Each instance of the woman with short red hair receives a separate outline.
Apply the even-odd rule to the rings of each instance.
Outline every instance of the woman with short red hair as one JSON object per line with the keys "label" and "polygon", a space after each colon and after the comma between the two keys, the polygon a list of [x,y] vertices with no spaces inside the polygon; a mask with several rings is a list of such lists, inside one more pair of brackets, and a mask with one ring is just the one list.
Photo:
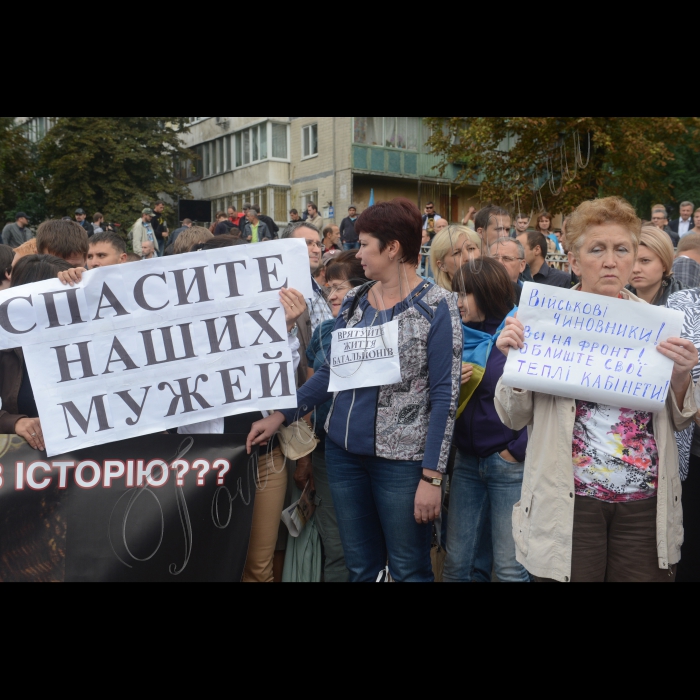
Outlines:
{"label": "woman with short red hair", "polygon": [[422,237],[422,218],[416,206],[403,198],[371,207],[360,216],[356,224],[361,246],[358,256],[370,282],[351,291],[346,297],[334,330],[365,329],[366,337],[383,338],[383,327],[398,320],[397,352],[400,359],[400,382],[368,387],[362,380],[372,374],[369,361],[357,369],[357,388],[329,394],[331,370],[327,362],[298,393],[298,410],[281,411],[253,425],[247,448],[267,442],[284,422],[290,423],[331,399],[333,403],[326,425],[326,461],[350,582],[374,582],[389,562],[390,575],[398,582],[432,582],[434,578],[430,556],[434,520],[441,514],[442,484],[451,447],[461,375],[462,326],[454,294],[420,278],[417,273]]}

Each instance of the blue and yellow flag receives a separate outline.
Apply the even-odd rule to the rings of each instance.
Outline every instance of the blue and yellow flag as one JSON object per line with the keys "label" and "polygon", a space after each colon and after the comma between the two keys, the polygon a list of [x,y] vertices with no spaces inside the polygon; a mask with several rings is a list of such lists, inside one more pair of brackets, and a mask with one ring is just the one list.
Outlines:
{"label": "blue and yellow flag", "polygon": [[[506,319],[498,329],[496,334],[492,336],[484,332],[473,329],[463,325],[464,335],[463,364],[469,364],[473,366],[473,374],[469,382],[461,387],[457,418],[459,418],[483,380],[487,363],[494,345],[505,326]],[[506,318],[514,316],[518,310],[516,306]]]}

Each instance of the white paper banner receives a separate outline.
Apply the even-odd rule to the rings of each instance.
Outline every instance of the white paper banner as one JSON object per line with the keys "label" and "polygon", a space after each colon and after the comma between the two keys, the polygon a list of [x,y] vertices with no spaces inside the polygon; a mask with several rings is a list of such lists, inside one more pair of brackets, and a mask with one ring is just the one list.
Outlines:
{"label": "white paper banner", "polygon": [[682,312],[633,302],[527,283],[523,288],[518,317],[525,327],[526,345],[522,351],[511,350],[505,367],[503,383],[511,387],[618,407],[653,412],[664,410],[674,363],[657,351],[657,345],[671,337],[680,337],[684,316]]}
{"label": "white paper banner", "polygon": [[334,393],[342,391],[401,383],[401,372],[399,348],[399,321],[396,320],[386,324],[369,328],[350,328],[333,332],[330,360],[330,378],[329,391]]}
{"label": "white paper banner", "polygon": [[104,268],[86,273],[81,284],[71,289],[54,280],[0,292],[0,348],[23,347],[49,456],[199,422],[262,409],[271,410],[296,407],[295,377],[279,290],[283,287],[295,288],[307,298],[312,296],[307,247],[303,240],[286,240],[189,254]]}

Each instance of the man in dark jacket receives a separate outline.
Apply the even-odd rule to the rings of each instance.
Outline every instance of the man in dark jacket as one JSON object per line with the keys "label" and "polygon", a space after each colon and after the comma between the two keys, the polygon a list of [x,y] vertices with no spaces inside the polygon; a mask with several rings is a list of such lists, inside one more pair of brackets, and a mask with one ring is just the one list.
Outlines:
{"label": "man in dark jacket", "polygon": [[668,213],[665,209],[655,209],[652,214],[652,224],[656,227],[665,232],[671,238],[674,248],[678,247],[680,241],[680,237],[678,233],[671,230],[669,226]]}
{"label": "man in dark jacket", "polygon": [[684,238],[692,230],[694,226],[693,216],[695,212],[695,207],[693,203],[687,201],[680,204],[680,218],[671,222],[669,225],[670,230],[674,233],[678,235],[680,239]]}
{"label": "man in dark jacket", "polygon": [[254,208],[258,216],[258,219],[265,224],[270,234],[272,239],[277,239],[279,232],[279,228],[272,218],[266,215],[262,215],[260,207],[256,206]]}
{"label": "man in dark jacket", "polygon": [[571,289],[571,274],[563,272],[549,266],[546,261],[548,247],[546,237],[538,231],[532,231],[517,238],[525,250],[525,258],[534,282],[539,284],[566,289]]}
{"label": "man in dark jacket", "polygon": [[350,205],[348,212],[348,216],[342,221],[340,226],[341,238],[345,251],[354,250],[359,249],[359,237],[355,230],[355,223],[358,217],[357,208],[355,205]]}
{"label": "man in dark jacket", "polygon": [[156,240],[157,252],[161,258],[163,256],[169,235],[169,231],[164,212],[165,210],[165,205],[163,201],[158,201],[153,208],[154,214],[151,222]]}
{"label": "man in dark jacket", "polygon": [[13,248],[17,248],[34,237],[33,233],[29,227],[29,219],[26,213],[20,211],[16,216],[15,224],[8,224],[4,229],[2,233],[2,243]]}
{"label": "man in dark jacket", "polygon": [[80,208],[75,211],[75,220],[87,233],[88,237],[94,236],[94,228],[92,224],[86,220],[87,218],[86,212],[81,208]]}

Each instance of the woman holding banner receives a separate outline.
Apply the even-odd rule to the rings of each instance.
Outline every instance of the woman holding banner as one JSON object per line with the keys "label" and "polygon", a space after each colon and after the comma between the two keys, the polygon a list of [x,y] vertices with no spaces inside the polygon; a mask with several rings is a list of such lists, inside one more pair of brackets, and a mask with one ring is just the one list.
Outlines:
{"label": "woman holding banner", "polygon": [[511,521],[513,508],[520,498],[528,438],[526,429],[515,431],[503,425],[494,407],[495,389],[503,373],[505,358],[494,346],[505,325],[505,321],[516,314],[514,287],[503,265],[487,257],[476,265],[467,264],[454,276],[453,289],[459,296],[458,303],[464,327],[463,363],[472,369],[471,377],[461,390],[454,441],[457,449],[454,471],[451,477],[447,543],[447,558],[444,573],[444,582],[491,582],[493,568],[483,571],[484,551],[493,552],[492,560],[498,580],[503,583],[530,583],[530,575],[516,560]]}
{"label": "woman holding banner", "polygon": [[[247,448],[266,443],[285,421],[289,423],[332,398],[333,402],[327,423],[326,456],[328,473],[351,582],[374,582],[389,562],[390,575],[398,582],[432,582],[434,578],[431,561],[432,523],[441,514],[442,482],[450,452],[460,380],[463,335],[455,295],[417,276],[422,234],[422,217],[416,206],[407,200],[398,199],[366,209],[355,225],[362,244],[357,256],[371,282],[350,292],[344,302],[329,353],[329,362],[298,392],[298,411],[279,412],[252,426]],[[332,395],[329,387],[344,386]]]}
{"label": "woman holding banner", "polygon": [[[657,350],[675,363],[665,410],[652,414],[506,387],[501,379],[496,391],[496,408],[503,422],[516,431],[529,425],[531,437],[527,453],[521,502],[514,507],[513,525],[518,560],[540,581],[579,582],[674,582],[683,536],[681,485],[678,470],[678,451],[674,433],[690,426],[697,412],[691,372],[698,363],[698,352],[692,342],[674,337],[657,345]],[[583,203],[572,216],[567,231],[572,269],[582,281],[576,290],[637,303],[643,302],[624,289],[632,272],[640,243],[642,225],[633,208],[622,199],[614,197]],[[496,345],[505,354],[525,347],[525,330],[520,320],[510,318]]]}

